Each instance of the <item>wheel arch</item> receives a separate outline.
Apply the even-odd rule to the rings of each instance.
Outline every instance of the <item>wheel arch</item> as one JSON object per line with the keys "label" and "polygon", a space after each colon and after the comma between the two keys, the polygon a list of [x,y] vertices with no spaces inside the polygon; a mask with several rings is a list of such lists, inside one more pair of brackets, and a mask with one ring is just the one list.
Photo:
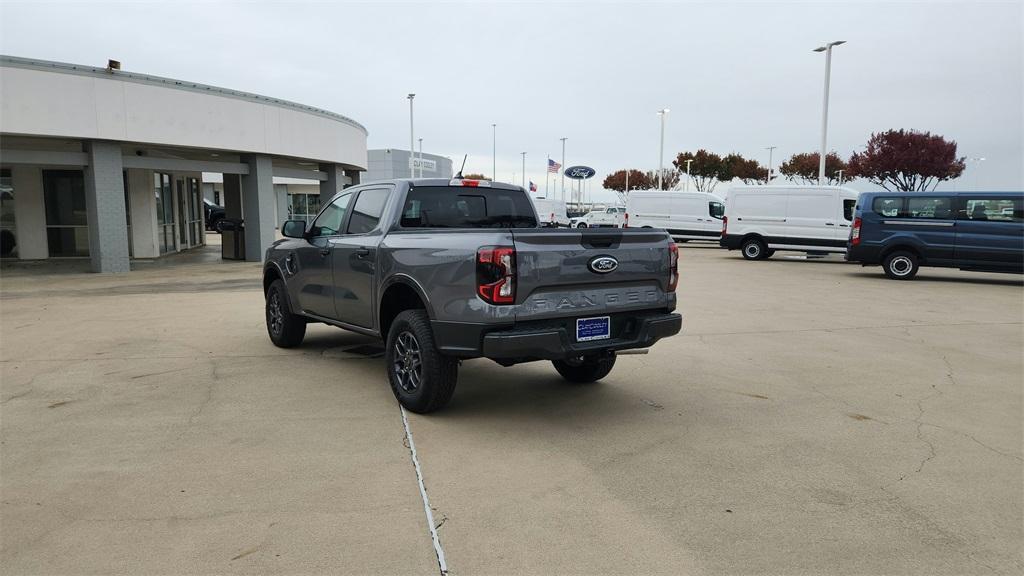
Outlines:
{"label": "wheel arch", "polygon": [[377,310],[378,327],[381,338],[386,339],[391,324],[396,316],[403,311],[413,309],[424,309],[430,318],[435,318],[425,291],[413,278],[403,274],[397,274],[388,278],[381,287]]}

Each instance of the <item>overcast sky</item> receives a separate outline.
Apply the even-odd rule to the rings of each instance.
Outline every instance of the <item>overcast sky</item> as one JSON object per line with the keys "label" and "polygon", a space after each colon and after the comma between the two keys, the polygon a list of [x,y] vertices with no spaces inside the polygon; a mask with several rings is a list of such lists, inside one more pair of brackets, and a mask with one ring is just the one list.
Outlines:
{"label": "overcast sky", "polygon": [[897,127],[928,130],[958,141],[960,155],[987,159],[970,165],[958,187],[1020,190],[1024,185],[1022,59],[1023,2],[889,3],[631,3],[439,3],[421,3],[25,3],[0,3],[0,49],[4,54],[101,66],[110,58],[120,60],[125,70],[183,79],[297,101],[350,116],[368,127],[370,148],[408,148],[408,92],[416,92],[416,132],[426,151],[459,160],[468,153],[467,171],[491,173],[491,123],[497,123],[498,179],[507,180],[521,171],[520,152],[527,151],[527,174],[543,189],[547,154],[560,161],[560,137],[567,136],[567,163],[594,166],[597,187],[608,172],[627,167],[652,170],[658,163],[659,121],[655,110],[670,107],[665,138],[666,166],[678,151],[705,148],[723,154],[734,151],[768,164],[767,146],[776,146],[775,161],[819,147],[824,56],[811,50],[829,40],[848,41],[834,50],[828,146],[845,157],[863,146],[871,133]]}

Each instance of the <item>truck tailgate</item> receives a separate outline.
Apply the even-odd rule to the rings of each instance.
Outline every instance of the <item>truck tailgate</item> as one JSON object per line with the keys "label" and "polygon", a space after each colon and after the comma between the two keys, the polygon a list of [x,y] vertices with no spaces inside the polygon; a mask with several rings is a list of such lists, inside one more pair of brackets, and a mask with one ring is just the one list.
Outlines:
{"label": "truck tailgate", "polygon": [[[675,309],[675,293],[667,291],[669,276],[669,236],[663,230],[589,229],[512,229],[516,251],[517,267],[517,309],[515,315],[517,321],[572,315],[579,316],[647,309]],[[593,259],[608,255],[617,261],[617,268],[607,273],[596,273],[590,266]]]}

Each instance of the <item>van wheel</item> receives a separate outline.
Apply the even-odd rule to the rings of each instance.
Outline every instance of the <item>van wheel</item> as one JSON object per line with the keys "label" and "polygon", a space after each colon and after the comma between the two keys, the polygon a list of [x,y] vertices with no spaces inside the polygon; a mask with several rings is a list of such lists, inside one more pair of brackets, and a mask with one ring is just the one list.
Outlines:
{"label": "van wheel", "polygon": [[268,334],[274,345],[284,348],[291,348],[299,345],[303,341],[306,328],[306,322],[304,318],[291,312],[286,290],[282,280],[278,279],[273,281],[266,293],[266,300],[265,311]]}
{"label": "van wheel", "polygon": [[552,362],[557,372],[568,381],[576,383],[589,383],[594,382],[608,375],[614,366],[616,359],[614,354],[599,356],[586,356],[564,360],[553,360]]}
{"label": "van wheel", "polygon": [[916,274],[919,267],[918,259],[916,255],[907,251],[896,251],[886,256],[883,262],[883,268],[885,273],[890,279],[903,280],[911,280]]}
{"label": "van wheel", "polygon": [[760,260],[768,257],[768,249],[764,242],[759,238],[755,237],[747,240],[742,245],[741,250],[744,258],[748,260]]}
{"label": "van wheel", "polygon": [[583,222],[579,222],[576,227],[579,228],[586,228],[589,226],[585,223]]}
{"label": "van wheel", "polygon": [[400,313],[393,322],[388,333],[385,358],[389,382],[395,396],[403,407],[415,413],[429,413],[446,405],[452,397],[457,380],[458,368],[457,359],[441,354],[436,347],[428,315],[424,310],[407,310]]}

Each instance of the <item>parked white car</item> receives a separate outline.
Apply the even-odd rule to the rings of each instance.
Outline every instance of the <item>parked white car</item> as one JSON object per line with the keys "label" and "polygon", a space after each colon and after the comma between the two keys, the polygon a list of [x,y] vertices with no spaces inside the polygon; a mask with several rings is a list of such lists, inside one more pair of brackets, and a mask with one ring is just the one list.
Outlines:
{"label": "parked white car", "polygon": [[858,193],[852,189],[835,186],[738,186],[731,189],[726,204],[721,245],[731,250],[740,249],[745,259],[756,260],[768,258],[777,250],[845,253]]}
{"label": "parked white car", "polygon": [[540,198],[531,198],[538,216],[541,227],[568,227],[570,224],[570,220],[567,215],[565,202],[560,200]]}
{"label": "parked white car", "polygon": [[701,240],[718,242],[721,234],[725,200],[713,194],[702,192],[658,191],[635,191],[628,194],[626,210],[626,225],[630,228],[661,228],[667,230],[675,240]]}
{"label": "parked white car", "polygon": [[625,207],[609,207],[602,210],[595,210],[587,213],[582,216],[571,219],[570,226],[576,228],[599,227],[613,227],[618,228],[623,226]]}

